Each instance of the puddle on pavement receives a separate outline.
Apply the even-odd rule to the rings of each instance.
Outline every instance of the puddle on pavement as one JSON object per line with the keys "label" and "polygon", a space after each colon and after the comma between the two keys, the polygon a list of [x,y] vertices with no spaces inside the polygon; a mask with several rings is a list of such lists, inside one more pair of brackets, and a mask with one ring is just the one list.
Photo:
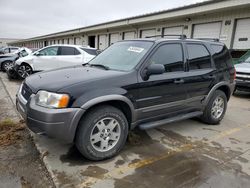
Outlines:
{"label": "puddle on pavement", "polygon": [[[115,167],[114,169],[104,169],[98,166],[99,162],[92,162],[83,158],[75,146],[71,147],[67,154],[61,156],[61,161],[73,166],[76,165],[87,165],[88,167],[85,171],[81,171],[81,175],[84,177],[92,177],[102,181],[110,178],[114,180],[114,187],[121,188],[134,187],[139,188],[164,187],[249,187],[250,181],[250,177],[247,175],[241,172],[242,167],[238,164],[230,162],[234,159],[245,163],[249,162],[245,159],[239,156],[243,153],[239,151],[226,150],[218,143],[214,142],[210,146],[207,142],[197,141],[192,142],[187,138],[171,131],[160,129],[156,129],[165,135],[160,141],[153,140],[145,131],[136,130],[132,132],[124,148],[118,156],[122,159],[115,160],[114,158],[106,161],[107,163],[113,160]],[[193,146],[188,150],[183,150],[162,158],[151,163],[146,164],[134,169],[133,173],[124,175],[121,179],[114,178],[109,176],[110,172],[124,167],[126,163],[130,165],[139,162],[144,159],[158,157],[171,151],[163,145],[167,145],[173,148],[179,148],[186,144]],[[132,159],[130,158],[131,154],[135,154],[138,158]]]}

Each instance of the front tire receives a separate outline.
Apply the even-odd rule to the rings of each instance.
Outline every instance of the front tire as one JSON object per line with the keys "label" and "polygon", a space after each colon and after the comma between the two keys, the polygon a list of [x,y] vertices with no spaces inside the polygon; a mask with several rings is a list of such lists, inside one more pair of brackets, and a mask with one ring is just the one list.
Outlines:
{"label": "front tire", "polygon": [[223,118],[225,114],[227,107],[227,98],[224,92],[220,90],[216,90],[213,95],[208,102],[203,114],[201,118],[202,121],[208,124],[213,125],[219,124],[220,122]]}
{"label": "front tire", "polygon": [[33,73],[31,66],[30,66],[27,64],[22,64],[18,67],[17,72],[18,76],[23,79],[24,79],[29,76]]}
{"label": "front tire", "polygon": [[78,129],[76,135],[76,146],[83,156],[91,160],[97,161],[107,159],[112,157],[119,153],[119,152],[123,147],[126,141],[128,133],[128,123],[126,118],[124,114],[118,109],[112,106],[105,105],[103,106],[99,106],[92,109],[88,112],[84,118],[80,121]]}

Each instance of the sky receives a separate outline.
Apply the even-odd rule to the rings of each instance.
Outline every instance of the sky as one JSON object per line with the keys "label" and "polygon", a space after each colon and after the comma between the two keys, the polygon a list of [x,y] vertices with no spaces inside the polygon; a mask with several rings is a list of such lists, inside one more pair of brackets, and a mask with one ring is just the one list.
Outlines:
{"label": "sky", "polygon": [[0,0],[0,38],[13,38],[20,39],[33,37],[52,33],[87,26],[104,22],[153,12],[178,7],[203,1],[205,0],[122,0],[124,1],[118,0]]}

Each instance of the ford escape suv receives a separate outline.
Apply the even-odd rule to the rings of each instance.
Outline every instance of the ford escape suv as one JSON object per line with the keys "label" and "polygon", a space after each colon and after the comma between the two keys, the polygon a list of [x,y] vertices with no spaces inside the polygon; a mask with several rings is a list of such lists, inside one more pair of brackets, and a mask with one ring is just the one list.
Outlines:
{"label": "ford escape suv", "polygon": [[138,39],[118,42],[112,45],[87,64],[38,73],[27,78],[21,86],[17,94],[16,108],[26,120],[28,128],[36,133],[43,134],[75,144],[83,156],[91,160],[102,160],[116,155],[123,147],[127,139],[128,131],[137,127],[143,130],[156,127],[171,122],[199,116],[206,124],[218,124],[222,119],[226,111],[227,103],[234,88],[235,70],[231,61],[231,57],[228,50],[224,44],[217,42],[188,39]]}

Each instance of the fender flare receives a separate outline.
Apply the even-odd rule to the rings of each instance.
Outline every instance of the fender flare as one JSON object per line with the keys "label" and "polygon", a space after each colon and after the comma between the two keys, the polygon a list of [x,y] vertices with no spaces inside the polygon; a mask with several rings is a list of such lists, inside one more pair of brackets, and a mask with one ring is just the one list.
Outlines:
{"label": "fender flare", "polygon": [[234,87],[235,84],[233,83],[234,84],[224,81],[222,82],[220,82],[213,86],[211,90],[210,90],[208,94],[204,100],[204,105],[205,107],[215,91],[220,87],[222,86],[226,86],[228,89],[230,93],[230,96],[233,91]]}
{"label": "fender flare", "polygon": [[119,101],[124,102],[129,106],[131,113],[132,123],[134,119],[135,121],[135,116],[134,112],[135,112],[134,106],[130,100],[126,97],[121,95],[115,94],[111,94],[113,95],[107,95],[94,98],[88,101],[80,107],[85,110],[86,110],[90,108],[95,105],[96,105],[100,103],[112,101]]}

